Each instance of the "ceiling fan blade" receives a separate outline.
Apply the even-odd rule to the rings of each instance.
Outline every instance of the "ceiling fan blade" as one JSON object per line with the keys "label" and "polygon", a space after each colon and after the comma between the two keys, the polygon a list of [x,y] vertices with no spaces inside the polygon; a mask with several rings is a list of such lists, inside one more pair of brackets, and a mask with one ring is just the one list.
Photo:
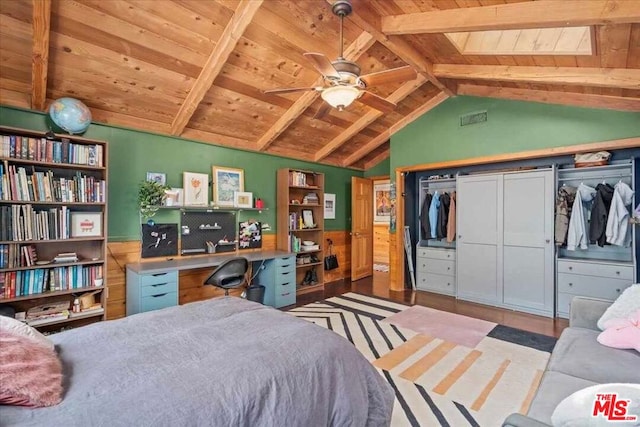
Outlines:
{"label": "ceiling fan blade", "polygon": [[313,119],[321,119],[326,116],[328,112],[332,109],[331,105],[325,102],[323,102],[313,117]]}
{"label": "ceiling fan blade", "polygon": [[341,79],[341,77],[337,70],[334,67],[329,59],[324,55],[320,53],[310,53],[308,52],[303,54],[314,66],[324,77],[330,77],[338,79]]}
{"label": "ceiling fan blade", "polygon": [[266,90],[262,92],[266,94],[271,93],[292,93],[290,92],[304,91],[319,90],[322,88],[313,87],[309,87],[311,88],[283,88],[267,90]]}
{"label": "ceiling fan blade", "polygon": [[361,95],[358,99],[358,101],[378,110],[387,113],[392,112],[396,108],[396,104],[393,103],[379,96],[367,91],[362,91]]}
{"label": "ceiling fan blade", "polygon": [[359,78],[367,87],[394,82],[402,82],[412,80],[417,77],[416,71],[410,66],[401,67],[360,76]]}

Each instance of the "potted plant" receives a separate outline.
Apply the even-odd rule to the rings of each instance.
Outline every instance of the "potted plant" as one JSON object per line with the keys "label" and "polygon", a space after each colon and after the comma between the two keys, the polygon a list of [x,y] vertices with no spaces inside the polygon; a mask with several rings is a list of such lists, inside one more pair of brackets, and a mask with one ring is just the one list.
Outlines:
{"label": "potted plant", "polygon": [[149,219],[155,215],[159,207],[163,205],[166,198],[165,190],[171,189],[167,186],[155,181],[144,181],[139,184],[138,201],[139,209],[142,216]]}

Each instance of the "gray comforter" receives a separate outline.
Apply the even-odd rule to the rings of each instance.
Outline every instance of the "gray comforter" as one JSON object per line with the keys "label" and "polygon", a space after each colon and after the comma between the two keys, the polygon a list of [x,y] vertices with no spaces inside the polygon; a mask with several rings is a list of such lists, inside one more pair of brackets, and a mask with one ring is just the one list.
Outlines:
{"label": "gray comforter", "polygon": [[391,387],[367,360],[346,340],[330,331],[274,309],[233,297],[226,297],[136,315],[114,321],[102,322],[51,336],[63,362],[65,377],[65,393],[63,401],[55,407],[34,409],[0,406],[0,424],[4,426],[364,426],[389,426],[394,397]]}

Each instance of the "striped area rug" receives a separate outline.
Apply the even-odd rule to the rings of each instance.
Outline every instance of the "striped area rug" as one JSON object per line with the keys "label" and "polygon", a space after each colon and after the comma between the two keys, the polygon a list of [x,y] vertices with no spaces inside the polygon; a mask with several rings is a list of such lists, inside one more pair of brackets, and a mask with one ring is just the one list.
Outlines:
{"label": "striped area rug", "polygon": [[473,347],[468,347],[449,341],[444,337],[435,337],[393,324],[386,319],[409,308],[405,305],[378,298],[352,293],[346,294],[292,309],[289,313],[331,330],[349,340],[382,374],[395,390],[396,396],[392,420],[392,426],[499,426],[511,412],[526,412],[538,385],[556,339],[498,325]]}

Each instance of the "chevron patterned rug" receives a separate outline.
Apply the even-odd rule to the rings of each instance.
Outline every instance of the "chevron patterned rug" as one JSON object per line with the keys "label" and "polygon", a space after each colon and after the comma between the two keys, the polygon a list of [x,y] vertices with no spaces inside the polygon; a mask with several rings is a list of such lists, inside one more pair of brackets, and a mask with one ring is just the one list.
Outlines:
{"label": "chevron patterned rug", "polygon": [[[535,393],[555,342],[553,338],[462,316],[417,306],[412,307],[382,299],[354,293],[346,294],[292,309],[289,313],[331,330],[348,340],[375,366],[395,390],[396,396],[391,426],[500,426],[509,413],[526,411]],[[473,348],[459,343],[469,329],[481,329],[483,336],[477,338],[478,331],[474,331]],[[480,324],[480,328],[469,328],[470,321]],[[430,329],[417,328],[421,323],[434,327]]]}

